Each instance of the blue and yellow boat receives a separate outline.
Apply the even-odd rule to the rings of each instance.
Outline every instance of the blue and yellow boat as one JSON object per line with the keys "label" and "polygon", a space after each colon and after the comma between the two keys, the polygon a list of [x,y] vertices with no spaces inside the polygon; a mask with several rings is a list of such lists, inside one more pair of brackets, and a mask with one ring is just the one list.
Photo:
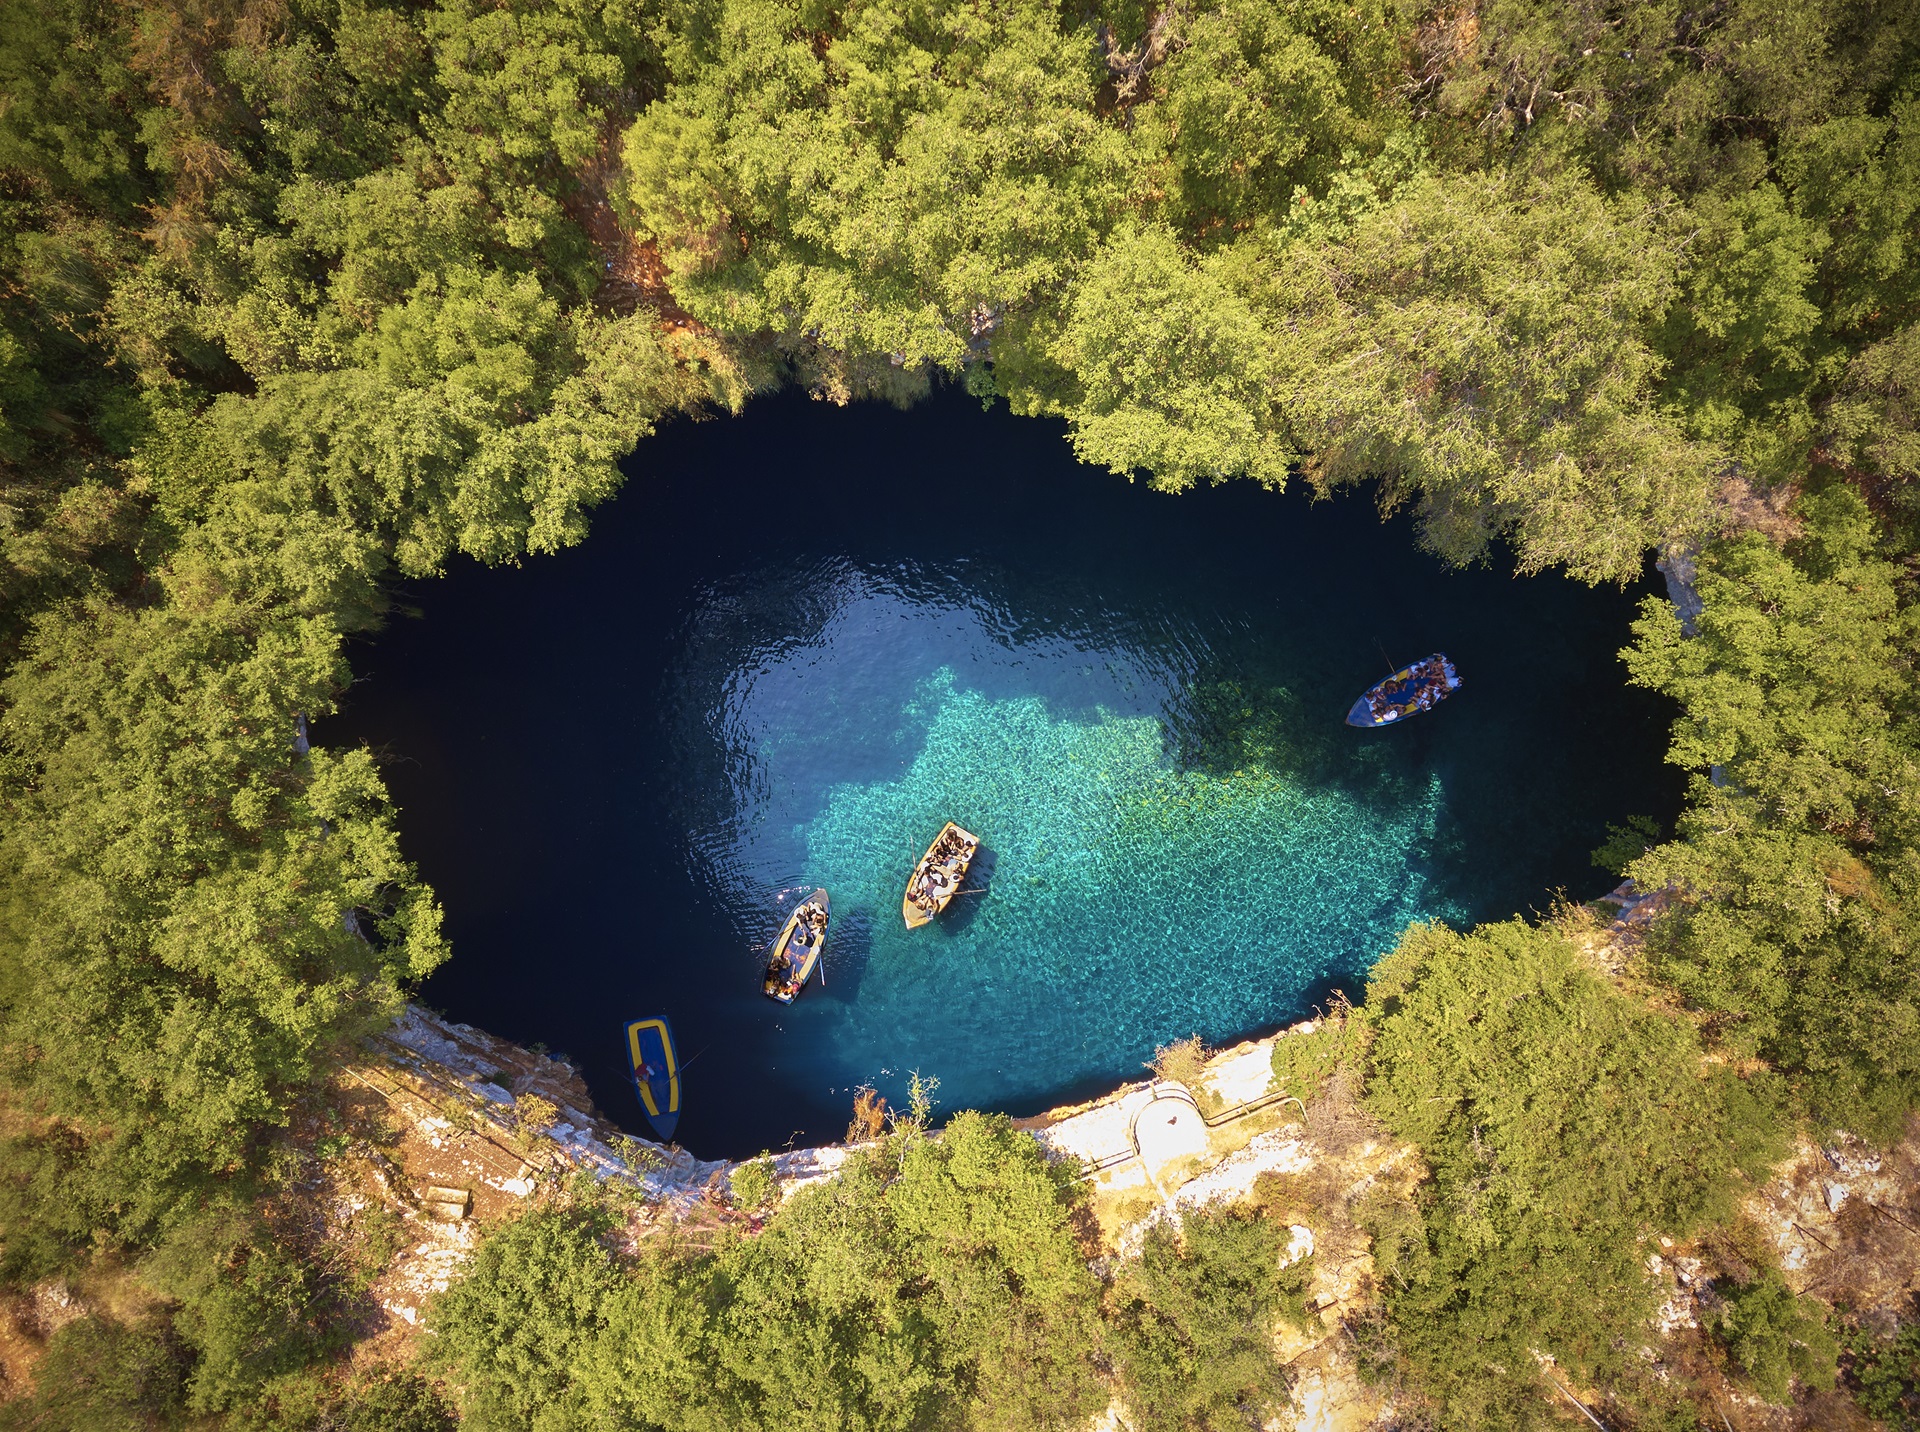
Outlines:
{"label": "blue and yellow boat", "polygon": [[643,1109],[652,1127],[662,1139],[671,1140],[679,1117],[681,1098],[680,1072],[681,1066],[668,1022],[662,1016],[629,1021],[626,1026],[626,1038],[636,1089]]}
{"label": "blue and yellow boat", "polygon": [[1346,724],[1353,727],[1374,728],[1396,723],[1427,710],[1458,688],[1462,683],[1454,667],[1444,653],[1437,653],[1396,672],[1370,689],[1354,702],[1346,717]]}

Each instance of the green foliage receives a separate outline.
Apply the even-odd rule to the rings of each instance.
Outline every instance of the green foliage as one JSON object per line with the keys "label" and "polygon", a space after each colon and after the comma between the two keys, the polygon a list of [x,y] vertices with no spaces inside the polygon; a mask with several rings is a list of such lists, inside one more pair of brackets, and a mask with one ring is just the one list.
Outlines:
{"label": "green foliage", "polygon": [[376,1367],[346,1379],[311,1370],[270,1383],[259,1403],[238,1410],[227,1422],[237,1432],[455,1432],[455,1411],[431,1382],[411,1368]]}
{"label": "green foliage", "polygon": [[[400,854],[390,800],[367,752],[294,750],[297,722],[329,713],[348,678],[344,641],[378,625],[389,579],[564,549],[620,481],[616,461],[667,413],[794,375],[824,396],[914,398],[939,371],[1024,413],[1061,417],[1081,457],[1172,491],[1240,476],[1324,492],[1366,482],[1453,562],[1508,545],[1520,568],[1627,581],[1649,550],[1718,532],[1726,505],[1803,489],[1791,544],[1735,536],[1702,554],[1700,636],[1650,607],[1628,658],[1634,679],[1681,702],[1672,758],[1698,775],[1674,841],[1630,825],[1598,857],[1684,897],[1648,942],[1646,970],[1684,996],[1719,1046],[1784,1071],[1818,1118],[1886,1135],[1920,1095],[1912,609],[1901,554],[1919,535],[1920,103],[1912,94],[1915,6],[1835,0],[1615,7],[1489,0],[1468,11],[1212,0],[1184,7],[809,0],[447,0],[278,7],[16,0],[0,40],[0,1030],[6,1101],[22,1118],[0,1153],[0,1274],[39,1277],[102,1243],[132,1243],[175,1297],[195,1409],[283,1406],[290,1425],[355,1425],[334,1381],[299,1366],[327,1345],[328,1280],[239,1211],[276,1176],[266,1150],[300,1094],[446,956],[435,900]],[[1071,1200],[1029,1144],[995,1121],[962,1117],[935,1143],[920,1085],[910,1113],[840,1181],[783,1203],[759,1238],[626,1266],[603,1241],[610,1213],[588,1197],[514,1227],[446,1304],[444,1329],[477,1426],[1069,1426],[1097,1409],[1095,1290],[1066,1230]],[[1617,1389],[1646,1295],[1636,1240],[1710,1217],[1764,1143],[1768,1084],[1702,1068],[1696,1034],[1601,984],[1550,933],[1503,927],[1466,937],[1416,930],[1376,981],[1376,1010],[1275,1050],[1275,1078],[1304,1092],[1370,1058],[1376,1112],[1423,1149],[1433,1173],[1417,1209],[1372,1208],[1403,1347],[1461,1421],[1525,1420],[1534,1347]],[[1260,1230],[1199,1223],[1142,1261],[1125,1294],[1137,1396],[1194,1425],[1274,1395],[1245,1335],[1268,1295],[1232,1271]],[[71,1422],[175,1395],[143,1332],[90,1323],[55,1350],[74,1364]],[[1756,1291],[1730,1301],[1742,1348],[1796,1344]],[[437,1426],[431,1396],[407,1391],[367,1427]],[[88,1377],[89,1337],[159,1381]],[[694,330],[662,325],[649,243]],[[1204,1362],[1184,1388],[1154,1370],[1168,1349]],[[1238,1303],[1185,1280],[1210,1257]]]}
{"label": "green foliage", "polygon": [[1660,822],[1650,817],[1633,815],[1622,825],[1606,824],[1607,838],[1592,854],[1592,862],[1596,867],[1618,876],[1625,876],[1633,863],[1660,843],[1663,832]]}
{"label": "green foliage", "polygon": [[184,1355],[163,1318],[131,1326],[98,1314],[68,1323],[52,1336],[41,1359],[34,1365],[32,1394],[0,1404],[0,1429],[23,1432],[128,1432],[172,1426],[182,1403]]}
{"label": "green foliage", "polygon": [[321,1290],[303,1263],[245,1211],[217,1207],[175,1226],[153,1251],[143,1272],[151,1286],[179,1304],[172,1318],[173,1330],[196,1354],[186,1388],[186,1406],[197,1413],[254,1405],[271,1379],[300,1367],[327,1344],[327,1334],[319,1321],[316,1300]]}
{"label": "green foliage", "polygon": [[[603,272],[577,222],[604,183],[602,143],[658,79],[639,7],[573,4],[197,8],[23,0],[0,29],[0,287],[10,296],[0,335],[0,697],[0,1033],[10,1100],[36,1121],[0,1155],[7,1273],[44,1272],[99,1241],[149,1243],[201,1208],[213,1189],[242,1200],[274,1177],[264,1151],[296,1099],[446,955],[435,902],[400,855],[386,791],[367,752],[294,751],[297,723],[327,714],[348,678],[342,641],[378,624],[391,574],[436,571],[456,550],[501,562],[579,541],[589,509],[618,486],[616,462],[665,410],[704,397],[706,382],[666,349],[652,309],[618,317],[587,306]],[[196,1400],[232,1402],[269,1373],[228,1324],[269,1310],[219,1312],[210,1291]],[[257,1259],[228,1268],[238,1289]]]}
{"label": "green foliage", "polygon": [[[479,1428],[517,1429],[540,1426],[540,1414],[561,1404],[579,1363],[607,1321],[607,1303],[620,1281],[616,1263],[603,1241],[610,1227],[605,1209],[591,1202],[540,1209],[503,1227],[485,1240],[466,1274],[433,1306],[436,1354],[457,1370],[463,1387],[463,1422]],[[556,1419],[544,1425],[568,1425]]]}
{"label": "green foliage", "polygon": [[293,755],[295,713],[324,713],[341,678],[341,617],[373,606],[378,551],[341,524],[257,501],[235,500],[218,528],[197,528],[159,577],[161,601],[133,610],[102,599],[43,617],[5,685],[0,740],[10,759],[0,863],[11,905],[0,957],[0,995],[17,1079],[55,1111],[107,1126],[76,1161],[121,1184],[112,1221],[136,1233],[201,1176],[250,1166],[261,1128],[277,1123],[333,1043],[392,1015],[402,983],[422,976],[444,957],[437,907],[399,855],[386,794],[365,753]]}
{"label": "green foliage", "polygon": [[1141,158],[1166,190],[1161,203],[1170,219],[1204,239],[1225,226],[1259,216],[1283,215],[1300,196],[1322,192],[1334,170],[1356,151],[1373,151],[1406,116],[1403,93],[1392,83],[1399,70],[1398,47],[1410,39],[1405,18],[1383,3],[1354,6],[1313,3],[1278,8],[1236,0],[1193,10],[1181,26],[1180,43],[1154,77],[1154,101],[1137,110],[1136,143]]}
{"label": "green foliage", "polygon": [[734,1201],[738,1207],[751,1210],[763,1208],[774,1199],[779,1190],[771,1159],[763,1153],[761,1158],[742,1164],[734,1169],[730,1175],[730,1186]]}
{"label": "green foliage", "polygon": [[1883,1420],[1899,1432],[1910,1432],[1920,1425],[1920,1326],[1909,1323],[1899,1328],[1891,1339],[1879,1339],[1858,1327],[1843,1330],[1841,1342],[1847,1356],[1846,1381],[1857,1403],[1868,1415]]}
{"label": "green foliage", "polygon": [[1780,1147],[1765,1092],[1704,1061],[1692,1026],[1648,1008],[1581,966],[1571,946],[1556,932],[1513,922],[1460,935],[1435,926],[1414,926],[1373,974],[1365,1016],[1373,1028],[1368,1103],[1395,1134],[1419,1145],[1431,1174],[1418,1199],[1419,1228],[1389,1218],[1374,1233],[1399,1346],[1455,1424],[1492,1428],[1524,1425],[1544,1393],[1533,1352],[1551,1354],[1581,1381],[1620,1384],[1634,1377],[1634,1350],[1656,1298],[1639,1242],[1658,1233],[1678,1234],[1730,1210],[1744,1179],[1760,1172]]}
{"label": "green foliage", "polygon": [[1920,517],[1920,326],[1910,326],[1861,351],[1851,361],[1828,412],[1830,440],[1838,460],[1880,475],[1890,484],[1890,500],[1902,513],[1910,546],[1915,519]]}
{"label": "green foliage", "polygon": [[1304,1101],[1313,1101],[1340,1067],[1357,1065],[1364,1053],[1367,1025],[1353,1014],[1343,998],[1336,994],[1332,1013],[1322,1018],[1311,1032],[1291,1032],[1275,1040],[1271,1058],[1272,1086]]}
{"label": "green foliage", "polygon": [[1138,1261],[1125,1266],[1114,1287],[1111,1341],[1124,1398],[1141,1427],[1225,1430],[1262,1422],[1288,1404],[1288,1384],[1270,1345],[1276,1322],[1283,1317],[1306,1323],[1302,1298],[1311,1276],[1308,1261],[1279,1266],[1290,1235],[1285,1225],[1244,1209],[1213,1207],[1183,1213],[1177,1225],[1166,1219],[1147,1232]]}
{"label": "green foliage", "polygon": [[533,1213],[489,1238],[470,1272],[433,1310],[441,1349],[466,1393],[463,1415],[475,1426],[712,1429],[757,1428],[1072,1427],[1105,1403],[1089,1354],[1097,1338],[1097,1292],[1069,1232],[1069,1187],[1032,1141],[1000,1119],[964,1113],[935,1142],[910,1125],[854,1157],[838,1179],[800,1192],[775,1209],[759,1237],[724,1241],[712,1255],[679,1254],[655,1247],[626,1267],[608,1252],[595,1216],[578,1208]]}
{"label": "green foliage", "polygon": [[1920,1089],[1920,1017],[1912,922],[1920,904],[1920,855],[1911,674],[1919,627],[1898,586],[1899,566],[1875,554],[1875,527],[1857,495],[1831,485],[1799,503],[1803,534],[1788,552],[1755,535],[1725,542],[1703,554],[1698,588],[1705,603],[1697,638],[1684,638],[1670,609],[1650,602],[1635,627],[1636,645],[1623,654],[1636,681],[1677,698],[1683,706],[1668,759],[1695,772],[1678,840],[1641,857],[1630,870],[1645,888],[1676,882],[1694,899],[1658,928],[1649,946],[1652,969],[1713,1017],[1716,1036],[1793,1074],[1818,1117],[1876,1135],[1892,1131]]}
{"label": "green foliage", "polygon": [[1098,83],[1090,26],[1061,27],[1058,7],[1021,0],[978,6],[931,0],[900,7],[839,6],[782,0],[726,0],[677,33],[667,55],[675,81],[625,136],[627,200],[638,227],[657,241],[683,307],[724,333],[771,332],[795,344],[817,344],[850,360],[957,369],[992,326],[1058,288],[1106,226],[1120,199],[1122,138],[1093,113]]}
{"label": "green foliage", "polygon": [[1810,1389],[1825,1390],[1834,1387],[1839,1344],[1827,1329],[1824,1310],[1818,1304],[1796,1296],[1777,1269],[1768,1269],[1753,1281],[1728,1291],[1714,1321],[1717,1336],[1761,1396],[1770,1403],[1787,1404],[1795,1380]]}
{"label": "green foliage", "polygon": [[1179,491],[1203,482],[1246,474],[1274,488],[1283,485],[1296,455],[1274,421],[1273,372],[1259,313],[1231,277],[1240,257],[1230,250],[1197,262],[1167,229],[1130,227],[1115,236],[1090,263],[1077,289],[1055,357],[1073,375],[1078,392],[1069,408],[1075,449],[1080,458],[1128,475],[1144,469],[1161,490]]}
{"label": "green foliage", "polygon": [[1560,565],[1586,580],[1625,580],[1638,574],[1646,544],[1700,527],[1718,452],[1688,439],[1654,402],[1659,364],[1645,331],[1673,298],[1679,258],[1656,215],[1638,201],[1609,201],[1577,175],[1542,182],[1439,176],[1414,179],[1332,245],[1290,244],[1276,253],[1274,306],[1289,317],[1281,357],[1286,405],[1314,458],[1311,475],[1322,488],[1380,474],[1385,503],[1416,503],[1428,545],[1454,561],[1476,559],[1496,535],[1510,540],[1522,571]]}

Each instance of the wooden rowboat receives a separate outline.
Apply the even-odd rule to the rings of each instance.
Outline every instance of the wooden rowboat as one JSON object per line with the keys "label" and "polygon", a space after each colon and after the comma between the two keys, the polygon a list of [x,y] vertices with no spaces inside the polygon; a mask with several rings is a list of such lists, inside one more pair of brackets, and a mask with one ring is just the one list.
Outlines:
{"label": "wooden rowboat", "polygon": [[772,947],[763,984],[763,993],[785,1004],[791,1004],[820,965],[829,918],[829,893],[821,887],[795,908]]}
{"label": "wooden rowboat", "polygon": [[927,924],[944,909],[958,891],[970,864],[979,848],[979,838],[948,821],[910,875],[903,898],[903,915],[907,928],[912,929]]}

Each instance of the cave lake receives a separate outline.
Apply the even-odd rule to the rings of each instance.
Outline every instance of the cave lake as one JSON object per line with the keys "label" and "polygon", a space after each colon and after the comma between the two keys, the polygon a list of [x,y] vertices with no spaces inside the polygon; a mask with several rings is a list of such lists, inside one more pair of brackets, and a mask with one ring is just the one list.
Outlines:
{"label": "cave lake", "polygon": [[[1412,920],[1497,920],[1602,893],[1613,881],[1589,860],[1610,822],[1677,811],[1681,778],[1661,762],[1670,708],[1626,684],[1617,654],[1648,583],[1629,593],[1487,567],[1452,572],[1418,549],[1406,518],[1382,521],[1364,494],[1324,503],[1239,482],[1173,497],[1076,464],[1058,424],[1014,417],[948,389],[907,413],[874,403],[838,408],[791,394],[755,401],[742,417],[674,422],[640,445],[584,546],[501,570],[462,561],[443,579],[404,585],[385,631],[353,649],[356,681],[316,739],[375,746],[402,811],[403,846],[444,901],[454,958],[420,993],[456,1019],[572,1057],[608,1115],[645,1134],[622,1051],[625,1019],[665,1013],[688,1062],[679,1142],[707,1158],[839,1138],[860,1084],[899,1101],[911,1070],[938,1079],[938,1114],[975,1106],[1025,1114],[1136,1078],[1157,1045],[1192,1033],[1221,1042],[1303,1018],[1338,988],[1360,998],[1370,965]],[[913,862],[947,818],[984,838],[978,880],[931,928],[905,930],[899,900]],[[818,884],[833,897],[824,977],[787,1008],[759,993],[765,951],[792,903]],[[1341,720],[1353,698],[1390,669],[1440,650],[1465,681],[1453,698],[1397,729],[1349,730]]]}

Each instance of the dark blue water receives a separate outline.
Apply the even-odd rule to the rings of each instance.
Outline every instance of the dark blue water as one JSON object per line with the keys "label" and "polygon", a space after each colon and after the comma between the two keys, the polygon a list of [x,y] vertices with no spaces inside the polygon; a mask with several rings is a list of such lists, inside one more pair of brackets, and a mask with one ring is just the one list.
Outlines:
{"label": "dark blue water", "polygon": [[[1317,505],[1239,485],[1170,498],[1075,465],[1057,426],[994,413],[950,392],[908,413],[775,397],[736,419],[678,424],[643,444],[585,547],[508,571],[467,567],[402,594],[417,609],[355,655],[359,681],[321,739],[382,748],[409,852],[444,899],[455,957],[422,995],[457,1018],[576,1058],[605,1110],[644,1133],[622,1059],[621,1021],[664,1012],[690,1059],[680,1141],[707,1156],[839,1136],[858,1084],[898,1097],[912,1069],[939,1078],[941,1106],[1029,1111],[1133,1077],[1156,1044],[1195,1032],[1217,1042],[1294,1020],[1335,986],[1359,994],[1371,963],[1412,919],[1481,920],[1546,907],[1556,887],[1586,898],[1609,883],[1588,861],[1608,821],[1676,810],[1679,786],[1660,762],[1669,711],[1624,684],[1616,657],[1637,596],[1489,569],[1448,573],[1360,499]],[[761,954],[794,896],[821,884],[834,899],[825,981],[785,1009],[758,994]],[[984,837],[983,893],[963,896],[933,928],[904,930],[900,888],[918,853],[949,817]],[[1340,722],[1353,697],[1390,668],[1441,649],[1466,681],[1458,695],[1401,729],[1357,733]]]}

